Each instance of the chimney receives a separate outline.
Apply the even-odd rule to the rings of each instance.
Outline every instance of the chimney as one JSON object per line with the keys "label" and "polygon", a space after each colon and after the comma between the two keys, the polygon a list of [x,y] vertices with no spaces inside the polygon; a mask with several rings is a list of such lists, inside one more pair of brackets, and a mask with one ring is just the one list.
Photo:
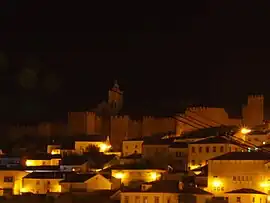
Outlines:
{"label": "chimney", "polygon": [[180,191],[184,189],[184,183],[181,181],[179,181],[178,184],[178,188]]}

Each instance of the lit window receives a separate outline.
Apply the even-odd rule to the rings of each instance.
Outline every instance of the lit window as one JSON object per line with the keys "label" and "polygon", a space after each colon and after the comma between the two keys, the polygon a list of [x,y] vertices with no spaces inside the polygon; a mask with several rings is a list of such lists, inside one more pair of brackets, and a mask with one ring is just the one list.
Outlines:
{"label": "lit window", "polygon": [[147,197],[143,197],[143,203],[148,203],[148,198]]}

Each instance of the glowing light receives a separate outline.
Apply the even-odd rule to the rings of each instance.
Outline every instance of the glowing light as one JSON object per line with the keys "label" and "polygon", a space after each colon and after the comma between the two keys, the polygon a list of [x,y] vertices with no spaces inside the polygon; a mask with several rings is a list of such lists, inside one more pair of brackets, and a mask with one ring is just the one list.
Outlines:
{"label": "glowing light", "polygon": [[118,172],[120,173],[117,173],[113,176],[118,179],[123,179],[124,177],[124,173]]}
{"label": "glowing light", "polygon": [[26,188],[21,188],[20,191],[22,193],[27,193],[28,191],[28,189]]}
{"label": "glowing light", "polygon": [[269,202],[270,200],[270,196],[268,194],[267,199]]}
{"label": "glowing light", "polygon": [[104,152],[108,151],[111,147],[111,145],[108,145],[104,143],[103,143],[99,145],[100,151],[100,152]]}
{"label": "glowing light", "polygon": [[25,166],[34,166],[34,161],[32,160],[26,160],[25,164],[27,165]]}
{"label": "glowing light", "polygon": [[151,179],[153,180],[157,180],[157,179],[160,175],[155,172],[151,172]]}
{"label": "glowing light", "polygon": [[61,185],[58,185],[58,192],[62,193],[61,192]]}
{"label": "glowing light", "polygon": [[214,181],[213,182],[213,186],[216,187],[220,187],[222,183],[220,182],[222,181],[216,180]]}
{"label": "glowing light", "polygon": [[263,145],[267,144],[265,143],[267,142],[263,142]]}
{"label": "glowing light", "polygon": [[54,149],[51,151],[51,155],[59,155],[60,153],[60,149]]}
{"label": "glowing light", "polygon": [[241,131],[242,134],[247,134],[251,132],[251,130],[247,128],[242,128]]}
{"label": "glowing light", "polygon": [[75,171],[75,168],[72,168],[72,171]]}
{"label": "glowing light", "polygon": [[268,182],[262,182],[260,185],[260,186],[265,188],[266,187],[270,187],[270,183]]}

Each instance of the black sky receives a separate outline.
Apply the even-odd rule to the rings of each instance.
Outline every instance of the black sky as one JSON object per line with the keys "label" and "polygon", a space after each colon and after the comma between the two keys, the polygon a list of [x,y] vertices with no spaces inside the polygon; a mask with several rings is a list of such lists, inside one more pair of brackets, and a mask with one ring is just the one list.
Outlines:
{"label": "black sky", "polygon": [[[192,1],[176,5],[118,5],[114,2],[106,5],[80,4],[75,1],[62,3],[29,3],[17,1],[4,1],[0,4],[3,17],[1,39],[0,43],[4,53],[8,56],[9,62],[8,69],[5,73],[2,94],[11,109],[20,109],[18,114],[23,115],[35,106],[39,116],[42,112],[55,111],[64,112],[70,109],[83,109],[90,108],[99,101],[106,98],[107,90],[116,78],[124,90],[126,104],[131,106],[158,103],[166,103],[168,107],[175,106],[183,100],[201,104],[232,107],[237,110],[245,100],[248,93],[262,93],[269,97],[269,75],[269,16],[266,5],[260,5],[221,1]],[[33,88],[24,89],[18,79],[22,71],[30,67],[38,67]],[[49,91],[45,84],[52,79],[58,81],[53,91]],[[16,107],[18,103],[23,107]]]}

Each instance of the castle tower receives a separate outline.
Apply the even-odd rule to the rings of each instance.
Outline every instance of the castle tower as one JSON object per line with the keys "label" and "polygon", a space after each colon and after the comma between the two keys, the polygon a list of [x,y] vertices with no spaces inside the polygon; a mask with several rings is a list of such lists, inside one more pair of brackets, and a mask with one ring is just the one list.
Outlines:
{"label": "castle tower", "polygon": [[113,88],[109,90],[108,101],[108,103],[113,111],[117,111],[121,110],[121,109],[123,105],[123,93],[120,89],[118,84],[116,80],[113,87]]}
{"label": "castle tower", "polygon": [[263,95],[250,95],[252,96],[248,96],[248,100],[247,105],[243,107],[242,112],[243,120],[243,124],[248,126],[249,127],[254,127],[254,126],[263,124],[264,116],[264,99]]}

